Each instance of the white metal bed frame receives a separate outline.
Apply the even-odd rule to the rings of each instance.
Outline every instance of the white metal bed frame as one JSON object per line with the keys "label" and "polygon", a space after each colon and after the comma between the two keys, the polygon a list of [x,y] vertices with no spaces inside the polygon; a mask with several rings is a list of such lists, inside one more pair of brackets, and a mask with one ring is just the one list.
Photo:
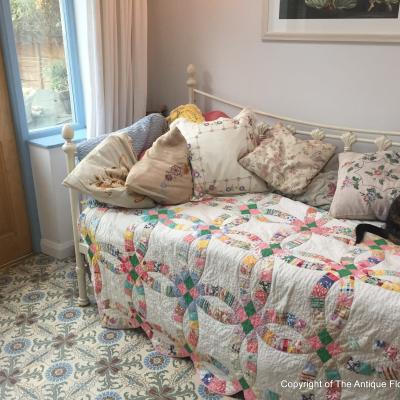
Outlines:
{"label": "white metal bed frame", "polygon": [[[386,150],[392,146],[396,146],[400,147],[400,142],[393,142],[392,140],[400,137],[400,131],[379,131],[367,129],[358,129],[317,123],[308,121],[304,121],[284,116],[277,115],[258,110],[252,110],[257,114],[270,119],[282,121],[289,123],[288,127],[294,133],[311,136],[312,138],[321,140],[325,138],[340,140],[343,142],[344,151],[351,151],[353,145],[357,142],[377,145],[376,146],[379,151]],[[79,306],[85,306],[89,304],[89,300],[87,295],[87,291],[84,260],[82,256],[87,256],[88,248],[87,244],[81,241],[78,226],[78,218],[81,211],[80,193],[73,189],[69,189],[74,243],[76,262],[76,268],[79,292],[78,303]],[[195,104],[197,97],[202,97],[209,99],[242,110],[244,106],[225,99],[197,89],[196,70],[194,65],[190,64],[187,68],[187,82],[189,103]],[[73,142],[74,132],[71,126],[65,125],[62,131],[62,136],[65,142],[62,148],[66,155],[67,171],[69,173],[75,168],[76,162],[76,144]]]}

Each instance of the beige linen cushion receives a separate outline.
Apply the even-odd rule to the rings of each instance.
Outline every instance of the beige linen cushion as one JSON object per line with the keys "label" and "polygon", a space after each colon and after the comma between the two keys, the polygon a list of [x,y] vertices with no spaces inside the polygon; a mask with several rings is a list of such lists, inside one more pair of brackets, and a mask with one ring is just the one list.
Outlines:
{"label": "beige linen cushion", "polygon": [[190,168],[188,158],[189,154],[186,141],[180,131],[175,127],[155,141],[152,146],[138,163],[133,166],[128,175],[126,185],[128,192],[134,192],[143,194],[162,204],[169,205],[184,203],[191,199],[193,190],[193,186]]}
{"label": "beige linen cushion", "polygon": [[239,159],[256,147],[255,131],[256,123],[254,115],[250,110],[245,109],[233,118],[221,118],[213,121],[196,124],[184,119],[178,119],[171,125],[178,127],[188,143],[191,163],[195,198],[200,199],[208,194],[217,195],[236,194],[250,192],[262,192],[267,190],[267,186],[261,179],[245,169],[238,163]]}
{"label": "beige linen cushion", "polygon": [[368,153],[364,154],[351,152],[341,153],[339,156],[339,168],[337,189],[330,210],[330,214],[337,218],[342,218],[362,220],[385,220],[387,216],[390,206],[395,198],[400,195],[400,152],[392,151],[380,151],[382,152]]}
{"label": "beige linen cushion", "polygon": [[331,171],[322,172],[316,175],[315,177],[307,187],[305,192],[299,195],[295,195],[291,197],[294,200],[302,202],[311,206],[320,208],[329,211],[336,190],[338,173],[332,169]]}
{"label": "beige linen cushion", "polygon": [[283,124],[278,124],[270,130],[270,136],[263,140],[255,150],[239,160],[241,165],[261,178],[265,180],[268,185],[284,194],[292,195],[304,193],[308,185],[315,176],[325,165],[335,152],[335,146],[318,140],[302,140],[295,137]]}
{"label": "beige linen cushion", "polygon": [[65,179],[62,183],[67,187],[72,188],[87,194],[100,202],[127,208],[149,208],[154,206],[154,202],[150,199],[140,194],[133,193],[129,194],[125,186],[125,181],[130,169],[137,161],[132,149],[131,138],[126,134],[111,134],[91,151],[74,169]]}

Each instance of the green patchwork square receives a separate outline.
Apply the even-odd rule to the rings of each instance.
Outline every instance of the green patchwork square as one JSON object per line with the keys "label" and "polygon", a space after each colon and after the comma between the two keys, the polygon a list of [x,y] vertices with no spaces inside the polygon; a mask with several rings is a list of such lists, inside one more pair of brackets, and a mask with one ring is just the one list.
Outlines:
{"label": "green patchwork square", "polygon": [[249,386],[247,382],[244,377],[243,377],[239,379],[239,382],[243,390],[246,390],[250,387]]}
{"label": "green patchwork square", "polygon": [[353,264],[350,264],[345,267],[345,268],[349,270],[354,270],[358,268]]}
{"label": "green patchwork square", "polygon": [[139,277],[139,276],[134,268],[130,273],[130,275],[133,279],[135,282]]}
{"label": "green patchwork square", "polygon": [[328,351],[324,348],[320,348],[322,349],[317,350],[317,353],[319,357],[323,363],[327,362],[331,357],[331,356]]}
{"label": "green patchwork square", "polygon": [[374,245],[368,247],[371,249],[374,250],[381,250],[380,246]]}
{"label": "green patchwork square", "polygon": [[90,239],[89,235],[86,235],[85,239],[88,245],[90,246],[92,243],[91,239]]}
{"label": "green patchwork square", "polygon": [[254,329],[253,325],[252,325],[250,320],[245,320],[247,321],[242,322],[242,326],[243,330],[245,333],[246,334],[247,334],[253,330]]}
{"label": "green patchwork square", "polygon": [[272,255],[273,254],[273,250],[270,248],[264,248],[266,249],[262,249],[261,253],[263,257],[267,257]]}
{"label": "green patchwork square", "polygon": [[158,215],[148,215],[147,217],[150,221],[157,220],[158,220]]}
{"label": "green patchwork square", "polygon": [[184,346],[185,349],[190,353],[192,353],[192,350],[190,346],[186,343]]}
{"label": "green patchwork square", "polygon": [[143,321],[141,317],[137,314],[136,316],[136,320],[140,323],[143,323]]}
{"label": "green patchwork square", "polygon": [[241,210],[241,214],[245,215],[250,214],[250,212],[247,208],[247,210]]}
{"label": "green patchwork square", "polygon": [[270,246],[270,248],[275,249],[280,248],[280,244],[278,243],[272,243]]}
{"label": "green patchwork square", "polygon": [[329,381],[334,381],[341,380],[341,376],[338,370],[333,370],[327,369],[325,373],[326,379]]}
{"label": "green patchwork square", "polygon": [[93,253],[90,248],[88,251],[89,258],[92,259],[94,254]]}
{"label": "green patchwork square", "polygon": [[257,205],[253,203],[249,203],[251,204],[248,204],[248,208],[251,209],[257,209]]}
{"label": "green patchwork square", "polygon": [[333,340],[329,333],[326,329],[323,329],[318,335],[318,336],[320,340],[324,345],[328,345],[328,344],[333,342]]}
{"label": "green patchwork square", "polygon": [[325,308],[324,307],[324,299],[318,298],[311,298],[311,304],[312,308],[321,309]]}
{"label": "green patchwork square", "polygon": [[345,277],[351,275],[352,275],[351,271],[350,271],[347,269],[341,269],[343,270],[338,270],[337,273],[338,273],[340,277]]}
{"label": "green patchwork square", "polygon": [[256,312],[253,302],[250,301],[244,308],[246,312],[247,316],[251,317],[251,316],[255,314]]}
{"label": "green patchwork square", "polygon": [[201,230],[200,233],[202,235],[207,235],[211,234],[211,231],[209,230]]}
{"label": "green patchwork square", "polygon": [[364,375],[369,376],[373,374],[374,374],[375,370],[376,369],[369,364],[367,363],[361,363],[361,364],[358,371],[359,371],[360,374]]}
{"label": "green patchwork square", "polygon": [[318,227],[317,226],[316,222],[313,222],[306,225],[310,228]]}
{"label": "green patchwork square", "polygon": [[193,300],[192,295],[191,297],[190,293],[187,292],[183,297],[187,305],[191,304],[191,303]]}
{"label": "green patchwork square", "polygon": [[375,242],[376,244],[382,246],[380,245],[385,245],[388,243],[383,239],[377,239],[379,240],[375,240]]}
{"label": "green patchwork square", "polygon": [[159,215],[166,215],[168,214],[168,210],[166,209],[159,209],[158,212]]}
{"label": "green patchwork square", "polygon": [[184,280],[185,285],[188,290],[189,290],[194,287],[194,284],[190,276]]}
{"label": "green patchwork square", "polygon": [[139,265],[139,261],[136,254],[133,254],[130,258],[130,263],[131,261],[132,266],[137,267],[135,266]]}

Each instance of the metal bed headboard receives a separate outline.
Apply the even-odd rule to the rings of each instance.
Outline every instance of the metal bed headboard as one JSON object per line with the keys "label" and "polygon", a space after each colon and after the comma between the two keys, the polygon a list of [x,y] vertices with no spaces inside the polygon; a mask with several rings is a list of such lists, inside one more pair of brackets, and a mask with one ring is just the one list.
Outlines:
{"label": "metal bed headboard", "polygon": [[[400,147],[400,141],[395,141],[400,135],[400,131],[379,131],[367,129],[350,128],[307,121],[303,121],[298,119],[277,115],[259,110],[252,110],[258,115],[275,120],[284,122],[288,124],[288,128],[294,133],[310,136],[315,139],[321,139],[328,138],[342,141],[344,146],[344,151],[351,151],[353,145],[358,142],[376,145],[379,151],[386,150],[392,146]],[[73,189],[69,189],[71,211],[75,252],[76,262],[76,268],[79,292],[78,303],[79,306],[85,306],[89,304],[87,293],[85,270],[83,256],[87,256],[88,250],[87,244],[81,241],[78,226],[78,218],[81,212],[80,193]],[[188,97],[189,103],[195,103],[199,97],[212,100],[234,108],[243,109],[245,106],[197,89],[196,70],[194,65],[190,64],[187,68],[187,79],[186,84],[188,88]],[[76,145],[73,141],[74,135],[74,130],[70,125],[64,125],[62,132],[62,136],[65,142],[62,148],[66,155],[67,172],[69,173],[76,167]]]}

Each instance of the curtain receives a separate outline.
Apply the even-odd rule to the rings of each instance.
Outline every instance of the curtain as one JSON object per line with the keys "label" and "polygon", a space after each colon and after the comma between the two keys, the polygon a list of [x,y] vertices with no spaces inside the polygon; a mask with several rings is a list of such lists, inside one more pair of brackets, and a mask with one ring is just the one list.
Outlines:
{"label": "curtain", "polygon": [[147,96],[147,0],[75,0],[75,6],[80,60],[84,92],[88,138],[111,132],[127,126],[145,115]]}

